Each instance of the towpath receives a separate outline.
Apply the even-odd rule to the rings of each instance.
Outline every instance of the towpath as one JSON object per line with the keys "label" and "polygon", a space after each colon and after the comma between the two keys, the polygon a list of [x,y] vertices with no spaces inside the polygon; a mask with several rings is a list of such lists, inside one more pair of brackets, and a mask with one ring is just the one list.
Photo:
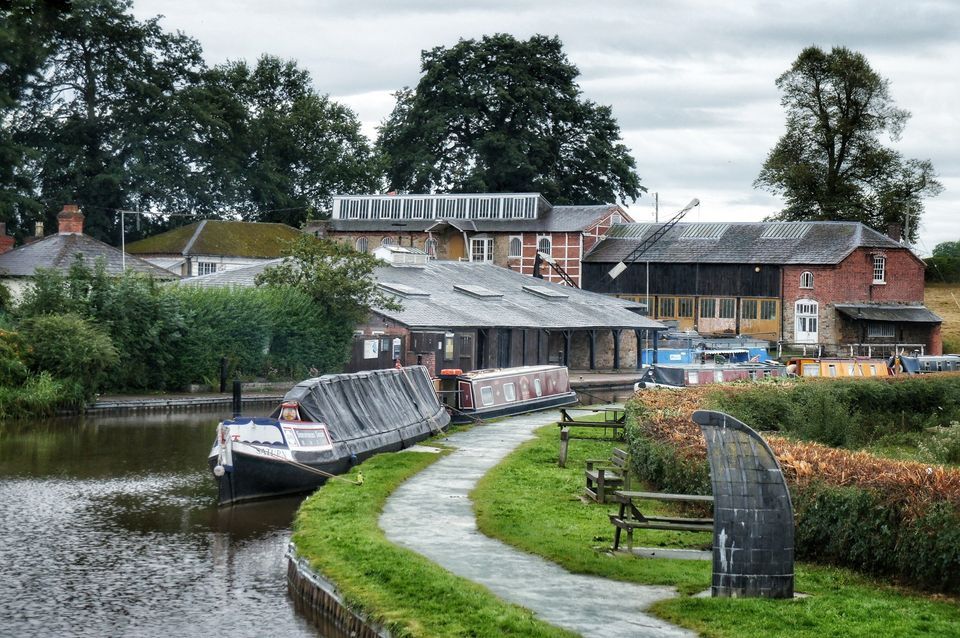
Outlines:
{"label": "towpath", "polygon": [[590,637],[635,637],[670,638],[695,635],[643,612],[653,602],[676,595],[672,588],[638,585],[571,573],[553,563],[510,547],[479,532],[468,495],[481,477],[521,443],[532,438],[534,429],[559,419],[557,412],[542,412],[507,419],[451,435],[448,441],[456,450],[404,483],[387,501],[379,524],[391,541],[416,551],[455,574],[484,585],[501,598],[527,608],[544,621]]}

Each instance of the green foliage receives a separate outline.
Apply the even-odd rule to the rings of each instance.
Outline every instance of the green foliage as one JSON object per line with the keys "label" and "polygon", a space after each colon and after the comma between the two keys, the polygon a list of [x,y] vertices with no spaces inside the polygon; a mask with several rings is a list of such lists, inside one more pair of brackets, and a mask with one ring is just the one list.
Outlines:
{"label": "green foliage", "polygon": [[0,282],[0,313],[5,313],[11,309],[11,303],[12,299],[11,294],[9,290],[6,285]]}
{"label": "green foliage", "polygon": [[956,283],[960,282],[960,241],[949,241],[938,244],[932,251],[932,256],[924,260],[926,264],[925,279],[930,282],[939,282]]}
{"label": "green foliage", "polygon": [[392,297],[381,292],[374,278],[375,267],[384,264],[371,254],[356,251],[352,245],[328,239],[318,239],[303,234],[291,244],[288,257],[281,264],[267,269],[256,278],[257,286],[288,287],[297,288],[312,298],[320,309],[325,319],[333,325],[341,324],[352,331],[354,325],[364,320],[373,307],[399,309],[399,305]]}
{"label": "green foliage", "polygon": [[803,50],[790,68],[776,80],[782,95],[781,102],[787,113],[786,132],[769,154],[755,184],[785,198],[787,206],[776,217],[785,220],[824,220],[859,221],[885,234],[891,223],[908,230],[909,238],[915,241],[923,208],[922,197],[937,195],[942,189],[929,160],[905,159],[897,152],[881,144],[880,135],[897,140],[910,113],[895,106],[889,90],[889,82],[876,73],[863,55],[843,47],[835,47],[828,53],[815,45]]}
{"label": "green foliage", "polygon": [[941,464],[960,464],[960,422],[953,421],[947,426],[937,426],[931,429],[928,437],[918,443],[918,449],[923,458],[931,462]]}
{"label": "green foliage", "polygon": [[104,387],[110,375],[115,369],[119,360],[116,349],[107,334],[99,328],[80,316],[68,314],[62,315],[51,314],[31,318],[23,321],[20,326],[21,333],[24,343],[29,344],[24,353],[25,362],[32,372],[47,372],[57,378],[81,385],[86,396],[91,396]]}
{"label": "green foliage", "polygon": [[197,116],[198,134],[195,151],[203,179],[193,194],[196,211],[239,212],[248,220],[286,223],[298,228],[313,209],[329,206],[333,193],[367,192],[379,190],[376,166],[356,115],[348,108],[316,93],[309,73],[294,62],[263,54],[252,69],[245,61],[231,61],[204,72],[199,83],[184,93],[184,99]]}
{"label": "green foliage", "polygon": [[453,47],[437,47],[421,54],[422,76],[415,89],[398,91],[396,107],[379,130],[378,148],[384,156],[390,188],[419,192],[539,192],[554,203],[608,203],[637,199],[644,190],[635,171],[635,162],[621,141],[620,129],[609,108],[584,99],[576,82],[579,71],[568,61],[559,38],[536,35],[524,42],[504,33],[473,40],[461,40]]}
{"label": "green foliage", "polygon": [[28,375],[28,370],[23,361],[23,343],[18,333],[0,329],[0,386],[12,387],[23,383]]}
{"label": "green foliage", "polygon": [[19,418],[32,418],[55,415],[58,409],[74,408],[83,404],[88,397],[80,384],[74,381],[57,380],[48,372],[42,372],[26,379],[24,383],[18,386],[8,386],[0,383],[0,420]]}
{"label": "green foliage", "polygon": [[858,448],[904,433],[922,433],[928,427],[945,424],[960,417],[960,380],[953,376],[928,375],[887,380],[809,380],[792,384],[759,385],[738,393],[714,392],[708,399],[709,407],[729,414],[759,430],[781,431],[800,438],[836,447]]}

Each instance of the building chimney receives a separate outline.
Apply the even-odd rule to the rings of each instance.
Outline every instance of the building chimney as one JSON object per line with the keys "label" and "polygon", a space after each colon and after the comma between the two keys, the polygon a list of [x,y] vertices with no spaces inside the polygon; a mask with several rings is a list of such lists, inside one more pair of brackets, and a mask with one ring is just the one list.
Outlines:
{"label": "building chimney", "polygon": [[58,234],[83,234],[83,229],[84,216],[80,211],[77,205],[70,204],[66,204],[58,215],[59,230]]}
{"label": "building chimney", "polygon": [[6,253],[12,249],[15,241],[14,238],[7,235],[5,222],[0,222],[0,254]]}
{"label": "building chimney", "polygon": [[902,239],[902,228],[901,224],[897,223],[888,223],[887,233],[888,237],[897,242],[900,243]]}

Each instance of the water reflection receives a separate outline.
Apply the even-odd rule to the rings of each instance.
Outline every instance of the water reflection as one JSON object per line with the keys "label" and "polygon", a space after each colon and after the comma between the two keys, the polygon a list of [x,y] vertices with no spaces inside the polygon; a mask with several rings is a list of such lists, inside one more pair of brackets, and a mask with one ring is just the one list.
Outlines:
{"label": "water reflection", "polygon": [[280,499],[223,510],[216,507],[215,490],[205,465],[217,414],[64,420],[0,425],[0,624],[0,636],[205,636],[227,632],[232,636],[317,636],[316,631],[295,612],[286,594],[284,550],[289,539],[289,526],[300,498]]}

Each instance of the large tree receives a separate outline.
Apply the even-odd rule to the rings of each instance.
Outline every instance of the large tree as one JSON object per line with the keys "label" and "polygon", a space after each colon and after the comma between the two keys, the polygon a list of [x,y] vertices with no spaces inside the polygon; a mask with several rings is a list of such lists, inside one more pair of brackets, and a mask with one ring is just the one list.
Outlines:
{"label": "large tree", "polygon": [[584,99],[576,82],[580,71],[568,61],[559,38],[537,35],[524,42],[504,33],[475,40],[461,40],[451,48],[439,47],[422,53],[422,77],[415,88],[398,91],[396,107],[379,129],[378,147],[384,158],[390,188],[409,191],[494,192],[539,192],[555,203],[605,203],[637,199],[643,190],[628,148],[621,143],[620,129],[609,108]]}
{"label": "large tree", "polygon": [[11,121],[16,140],[31,149],[34,161],[27,167],[40,177],[31,196],[45,209],[50,223],[62,202],[75,201],[84,206],[87,232],[102,240],[118,239],[116,209],[176,205],[178,185],[183,182],[187,167],[182,143],[191,128],[176,98],[179,89],[195,80],[202,63],[199,44],[184,35],[164,32],[155,18],[140,22],[130,14],[131,0],[74,0],[56,24],[50,54],[36,78],[29,82]]}
{"label": "large tree", "polygon": [[194,162],[198,177],[193,194],[194,210],[224,214],[238,213],[248,220],[286,223],[297,226],[306,219],[309,210],[328,207],[335,193],[378,190],[380,183],[368,142],[361,132],[358,119],[350,109],[314,91],[309,73],[294,63],[264,54],[253,68],[243,61],[229,62],[204,72],[201,83],[185,92],[184,98],[197,122]]}
{"label": "large tree", "polygon": [[910,113],[895,106],[889,90],[889,82],[874,71],[863,55],[843,47],[835,47],[828,53],[815,45],[803,50],[791,67],[776,80],[786,114],[786,132],[769,154],[754,185],[784,197],[786,205],[776,218],[786,220],[836,220],[859,221],[882,232],[895,223],[908,230],[908,239],[915,239],[923,207],[923,198],[935,195],[942,190],[929,160],[906,159],[898,152],[884,145],[881,136],[897,141]]}

